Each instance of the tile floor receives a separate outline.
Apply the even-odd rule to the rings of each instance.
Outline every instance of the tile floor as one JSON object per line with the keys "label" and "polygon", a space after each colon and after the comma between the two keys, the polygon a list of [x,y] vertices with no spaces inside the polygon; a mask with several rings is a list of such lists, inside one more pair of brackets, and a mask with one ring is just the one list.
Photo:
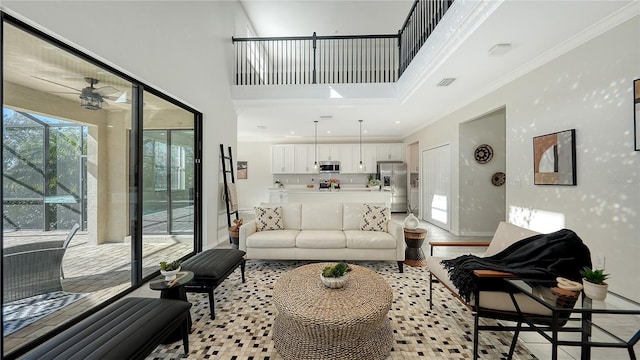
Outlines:
{"label": "tile floor", "polygon": [[[104,268],[104,256],[100,251],[107,251],[113,255],[108,269],[123,270],[121,275],[128,276],[128,271],[125,271],[120,262],[129,259],[130,245],[108,244],[106,246],[90,247],[86,245],[86,234],[78,233],[74,239],[65,259],[64,267],[67,278],[63,283],[66,290],[81,292],[94,292],[91,296],[78,302],[76,306],[72,306],[42,320],[3,339],[6,352],[27,340],[37,337],[86,308],[91,307],[116,293],[128,285],[109,286],[107,279],[113,280],[113,273],[80,282],[73,280],[88,270],[82,267],[97,268]],[[631,337],[640,327],[640,316],[618,316],[613,318],[600,316],[597,320],[621,336]],[[422,221],[420,227],[426,228],[428,232],[424,247],[425,255],[429,252],[428,241],[486,241],[488,237],[460,237]],[[540,359],[551,359],[551,347],[546,340],[537,334],[524,332],[520,336],[520,341]],[[185,246],[179,240],[170,242],[161,242],[145,245],[145,253],[153,254],[148,263],[157,263],[159,258],[165,258],[168,253],[175,253],[177,247]],[[592,359],[603,359],[612,360],[630,358],[624,349],[593,349]],[[452,257],[469,253],[481,255],[483,250],[473,247],[457,247],[453,248],[436,250],[433,255]],[[561,347],[559,359],[566,360],[580,358],[579,348],[571,347]],[[131,296],[142,296],[157,297],[158,293],[144,286],[134,292]],[[393,214],[394,221],[404,219],[405,214]],[[5,235],[5,246],[16,240]],[[640,354],[640,343],[634,347],[636,352]],[[246,221],[251,217],[247,214],[242,214]],[[220,247],[228,247],[228,243],[222,243]]]}

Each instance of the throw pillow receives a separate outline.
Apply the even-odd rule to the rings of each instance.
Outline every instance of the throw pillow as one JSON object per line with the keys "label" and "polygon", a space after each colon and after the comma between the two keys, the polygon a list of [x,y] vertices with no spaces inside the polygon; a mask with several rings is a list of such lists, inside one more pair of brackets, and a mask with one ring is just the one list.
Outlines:
{"label": "throw pillow", "polygon": [[368,204],[364,204],[364,210],[360,224],[360,230],[367,231],[387,231],[387,225],[390,218],[390,208],[383,206],[379,206]]}
{"label": "throw pillow", "polygon": [[284,223],[282,217],[282,207],[269,208],[255,207],[256,225],[257,231],[278,230],[284,230]]}

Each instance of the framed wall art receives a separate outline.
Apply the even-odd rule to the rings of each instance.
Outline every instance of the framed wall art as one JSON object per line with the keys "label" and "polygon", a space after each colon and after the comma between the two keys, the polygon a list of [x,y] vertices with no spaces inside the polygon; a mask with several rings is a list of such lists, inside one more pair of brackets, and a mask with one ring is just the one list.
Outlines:
{"label": "framed wall art", "polygon": [[640,79],[636,79],[633,84],[633,88],[634,100],[633,104],[634,106],[634,147],[635,151],[640,151]]}
{"label": "framed wall art", "polygon": [[238,161],[237,164],[237,178],[240,179],[247,179],[248,173],[248,166],[247,161]]}
{"label": "framed wall art", "polygon": [[539,185],[576,185],[576,150],[575,129],[570,129],[565,131],[539,136],[533,138],[534,156],[534,184]]}

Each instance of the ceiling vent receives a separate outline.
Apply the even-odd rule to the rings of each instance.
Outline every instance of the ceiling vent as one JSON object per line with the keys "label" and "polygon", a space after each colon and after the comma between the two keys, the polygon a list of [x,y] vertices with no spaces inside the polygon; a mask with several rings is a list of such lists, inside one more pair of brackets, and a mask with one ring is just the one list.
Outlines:
{"label": "ceiling vent", "polygon": [[327,120],[331,120],[333,117],[330,115],[322,115],[324,116],[320,116],[320,120],[326,121]]}
{"label": "ceiling vent", "polygon": [[490,48],[488,52],[490,56],[499,56],[503,55],[509,51],[511,50],[512,46],[510,43],[500,43],[502,44],[497,44]]}
{"label": "ceiling vent", "polygon": [[456,78],[443,78],[438,84],[437,82],[437,86],[448,86],[456,80]]}

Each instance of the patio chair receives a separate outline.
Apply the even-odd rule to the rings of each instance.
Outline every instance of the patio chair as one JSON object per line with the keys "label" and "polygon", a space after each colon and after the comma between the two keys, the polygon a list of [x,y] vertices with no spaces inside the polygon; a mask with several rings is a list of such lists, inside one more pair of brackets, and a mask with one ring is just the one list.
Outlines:
{"label": "patio chair", "polygon": [[3,250],[3,299],[5,303],[37,295],[63,290],[61,281],[63,277],[62,268],[62,260],[69,243],[79,228],[79,224],[75,224],[68,234],[65,240],[40,242],[9,247]]}

